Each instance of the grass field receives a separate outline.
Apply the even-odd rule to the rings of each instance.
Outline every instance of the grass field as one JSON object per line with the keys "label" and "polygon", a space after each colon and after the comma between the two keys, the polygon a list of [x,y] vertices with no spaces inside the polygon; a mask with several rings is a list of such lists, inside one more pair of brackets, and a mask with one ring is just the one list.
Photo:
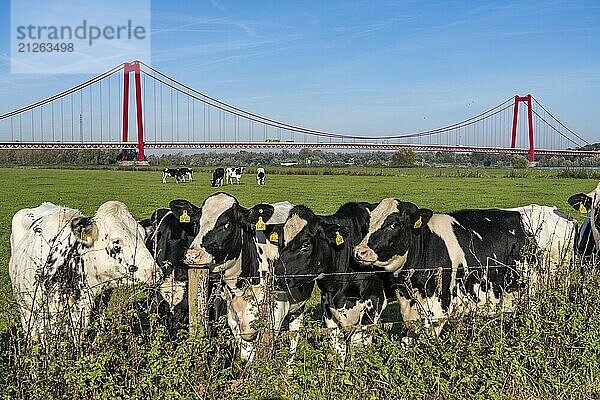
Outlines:
{"label": "grass field", "polygon": [[[0,211],[0,313],[0,331],[4,332],[16,319],[10,308],[11,293],[8,272],[10,226],[12,215],[21,208],[38,206],[44,200],[79,209],[90,216],[102,202],[109,200],[119,200],[127,204],[136,219],[148,218],[154,209],[167,205],[170,200],[178,198],[187,199],[198,205],[211,193],[225,191],[237,197],[242,205],[249,206],[262,202],[288,201],[309,206],[318,213],[331,213],[344,203],[350,201],[378,201],[386,197],[395,197],[440,212],[464,208],[506,208],[533,203],[556,206],[574,216],[574,211],[569,209],[566,200],[571,194],[592,191],[599,181],[592,179],[573,179],[557,178],[557,171],[541,171],[513,172],[505,170],[363,169],[327,169],[316,175],[290,175],[291,169],[267,170],[267,185],[262,187],[257,187],[254,174],[243,176],[241,185],[230,185],[219,188],[210,188],[208,168],[194,174],[195,182],[176,184],[170,178],[167,184],[162,184],[160,171],[138,170],[80,170],[16,168],[0,170],[0,194],[3,206]],[[308,387],[316,383],[303,382]],[[345,172],[353,175],[338,175]],[[590,381],[598,381],[597,376]]]}

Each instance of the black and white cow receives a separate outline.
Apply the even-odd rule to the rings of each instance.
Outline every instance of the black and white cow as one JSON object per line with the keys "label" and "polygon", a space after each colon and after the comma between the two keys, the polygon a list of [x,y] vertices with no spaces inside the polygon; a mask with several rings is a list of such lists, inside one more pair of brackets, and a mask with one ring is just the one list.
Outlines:
{"label": "black and white cow", "polygon": [[279,285],[283,287],[297,287],[315,278],[320,289],[326,327],[332,328],[332,345],[341,357],[345,358],[349,345],[359,345],[368,344],[371,339],[364,328],[360,328],[344,335],[344,341],[339,341],[343,331],[350,327],[377,323],[387,304],[387,299],[390,294],[386,293],[384,278],[387,273],[375,273],[369,269],[362,268],[352,257],[353,248],[361,241],[368,229],[371,211],[377,204],[361,203],[347,203],[332,215],[326,216],[315,215],[308,207],[297,206],[292,209],[284,227],[284,246],[277,261],[275,270]]}
{"label": "black and white cow", "polygon": [[414,204],[393,199],[385,199],[373,210],[367,235],[354,250],[355,257],[365,265],[382,268],[394,274],[392,279],[400,305],[401,313],[412,337],[422,321],[426,327],[433,325],[438,335],[447,317],[472,313],[487,315],[513,310],[520,295],[530,295],[560,268],[570,263],[573,256],[573,244],[577,223],[554,208],[532,205],[511,209],[465,210],[444,214],[434,214],[431,210],[418,207]]}
{"label": "black and white cow", "polygon": [[[228,306],[228,322],[240,350],[241,360],[250,361],[254,355],[253,342],[258,335],[253,323],[259,316],[261,304],[265,295],[265,286],[262,277],[271,272],[272,263],[279,255],[278,246],[281,227],[292,207],[291,203],[259,204],[250,208],[243,208],[234,197],[225,193],[218,193],[206,198],[202,206],[202,214],[200,222],[200,230],[186,254],[186,264],[191,265],[207,265],[211,271],[222,274]],[[303,308],[312,291],[312,287],[307,286],[290,292],[279,293],[274,305],[274,329],[279,331],[287,314],[289,318],[290,331],[300,329],[303,319]]]}
{"label": "black and white cow", "polygon": [[257,176],[256,174],[257,185],[265,185],[265,172],[264,168],[260,167],[261,168],[257,168]]}
{"label": "black and white cow", "polygon": [[182,181],[184,182],[188,181],[189,182],[193,181],[193,172],[192,168],[188,167],[180,167],[182,168],[178,168],[179,175],[182,177]]}
{"label": "black and white cow", "polygon": [[174,334],[178,329],[187,327],[188,319],[188,270],[183,261],[187,250],[198,231],[201,209],[186,200],[172,200],[169,204],[169,208],[162,208],[154,211],[150,219],[139,222],[147,231],[146,245],[160,267],[162,267],[165,278],[159,287],[158,311],[165,319],[170,332]]}
{"label": "black and white cow", "polygon": [[176,168],[173,169],[169,168],[164,168],[163,171],[162,180],[163,184],[167,183],[167,177],[171,177],[175,178],[176,182],[177,183],[178,183],[184,179],[185,173],[181,172],[180,169]]}
{"label": "black and white cow", "polygon": [[14,296],[19,306],[23,330],[33,338],[44,339],[54,335],[67,334],[73,342],[83,340],[82,331],[89,323],[95,302],[102,292],[122,284],[144,282],[153,285],[160,280],[162,273],[144,243],[144,229],[136,222],[125,205],[116,201],[108,201],[100,206],[94,216],[87,217],[77,210],[45,202],[38,207],[22,209],[13,216],[10,241],[11,251],[9,271]]}
{"label": "black and white cow", "polygon": [[586,214],[586,217],[581,227],[577,243],[577,252],[584,256],[590,256],[597,253],[600,248],[600,182],[594,190],[587,194],[581,193],[570,196],[568,202],[572,207],[581,213]]}
{"label": "black and white cow", "polygon": [[213,172],[211,183],[211,187],[223,186],[225,172],[224,168],[218,167],[220,168],[216,168]]}
{"label": "black and white cow", "polygon": [[244,171],[244,167],[231,167],[226,169],[226,178],[227,184],[233,184],[235,179],[237,184],[239,185],[240,184],[240,180]]}

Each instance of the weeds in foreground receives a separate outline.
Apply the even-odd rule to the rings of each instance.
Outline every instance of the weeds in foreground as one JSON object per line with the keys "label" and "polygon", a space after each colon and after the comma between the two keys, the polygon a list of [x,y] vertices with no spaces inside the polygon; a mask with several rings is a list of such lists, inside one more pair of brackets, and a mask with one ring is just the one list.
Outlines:
{"label": "weeds in foreground", "polygon": [[596,267],[582,266],[566,273],[534,303],[521,303],[519,312],[488,318],[468,318],[450,321],[439,338],[425,332],[412,347],[404,348],[400,343],[400,331],[373,330],[374,344],[354,351],[343,364],[330,349],[327,335],[318,334],[319,321],[309,321],[304,329],[296,360],[288,371],[289,352],[286,339],[277,339],[273,353],[259,362],[243,365],[236,357],[232,338],[222,318],[217,325],[217,334],[212,337],[191,337],[184,331],[174,338],[170,337],[158,319],[134,304],[127,305],[123,312],[106,318],[94,342],[75,346],[58,342],[46,347],[26,345],[20,331],[14,327],[2,332],[0,339],[0,384],[3,388],[1,398],[61,399],[116,398],[148,399],[161,398],[173,399],[184,398],[292,398],[313,399],[330,398],[399,399],[496,398],[519,399],[529,398],[594,399],[600,396],[600,275]]}

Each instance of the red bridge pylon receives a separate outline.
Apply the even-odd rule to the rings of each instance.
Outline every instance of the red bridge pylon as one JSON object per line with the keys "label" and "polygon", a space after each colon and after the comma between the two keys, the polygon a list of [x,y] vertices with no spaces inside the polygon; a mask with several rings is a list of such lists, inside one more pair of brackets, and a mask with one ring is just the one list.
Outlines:
{"label": "red bridge pylon", "polygon": [[[142,99],[140,73],[140,65],[138,60],[129,63],[125,61],[123,71],[124,75],[123,84],[124,84],[123,97],[123,141],[125,142],[129,141],[129,117],[128,113],[129,107],[129,73],[134,71],[136,105],[137,123],[138,149],[138,157],[139,161],[145,161],[144,149],[143,126]],[[127,160],[127,151],[123,149],[123,160]]]}
{"label": "red bridge pylon", "polygon": [[533,129],[532,106],[532,97],[530,93],[527,96],[521,97],[517,95],[515,96],[514,111],[513,118],[512,133],[511,148],[515,148],[516,144],[516,139],[517,127],[519,104],[521,102],[525,102],[527,106],[528,127],[529,139],[529,157],[531,162],[535,161],[534,160],[534,144]]}

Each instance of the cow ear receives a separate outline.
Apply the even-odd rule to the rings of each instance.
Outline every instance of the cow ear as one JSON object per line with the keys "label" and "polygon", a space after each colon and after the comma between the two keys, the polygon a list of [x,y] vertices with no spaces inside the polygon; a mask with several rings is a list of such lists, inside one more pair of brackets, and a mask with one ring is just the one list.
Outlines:
{"label": "cow ear", "polygon": [[419,230],[426,225],[433,215],[433,211],[425,208],[421,208],[415,212],[410,215],[410,224],[413,229]]}
{"label": "cow ear", "polygon": [[323,232],[326,240],[328,244],[332,247],[340,247],[344,245],[348,241],[349,237],[349,231],[344,227],[340,225],[334,224],[323,224]]}
{"label": "cow ear", "polygon": [[169,207],[171,210],[182,223],[190,222],[189,219],[199,220],[201,215],[201,209],[190,202],[186,200],[178,199],[177,200],[173,200],[169,203]]}
{"label": "cow ear", "polygon": [[98,230],[96,225],[92,217],[79,217],[71,220],[71,229],[76,238],[87,247],[91,247],[98,237]]}
{"label": "cow ear", "polygon": [[581,193],[570,196],[567,200],[568,204],[576,210],[583,214],[587,214],[587,212],[591,209],[592,203],[592,199],[588,195]]}
{"label": "cow ear", "polygon": [[274,207],[269,204],[258,204],[244,211],[244,219],[246,223],[253,224],[257,224],[260,218],[265,223],[271,218],[274,212]]}
{"label": "cow ear", "polygon": [[153,234],[155,229],[152,219],[147,219],[137,222],[144,228],[145,232],[145,237],[147,238]]}

